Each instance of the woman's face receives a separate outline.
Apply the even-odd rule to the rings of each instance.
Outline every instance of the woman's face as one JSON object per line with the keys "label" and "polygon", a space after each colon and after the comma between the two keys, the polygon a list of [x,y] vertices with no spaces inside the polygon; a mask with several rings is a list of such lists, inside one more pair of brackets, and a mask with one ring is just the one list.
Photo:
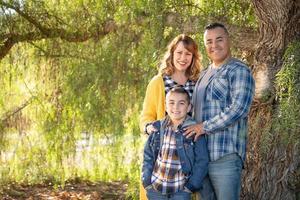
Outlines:
{"label": "woman's face", "polygon": [[175,71],[184,72],[186,71],[189,66],[190,66],[192,62],[193,56],[192,52],[188,51],[184,46],[183,42],[181,41],[180,41],[175,49],[173,53],[173,63],[175,67]]}

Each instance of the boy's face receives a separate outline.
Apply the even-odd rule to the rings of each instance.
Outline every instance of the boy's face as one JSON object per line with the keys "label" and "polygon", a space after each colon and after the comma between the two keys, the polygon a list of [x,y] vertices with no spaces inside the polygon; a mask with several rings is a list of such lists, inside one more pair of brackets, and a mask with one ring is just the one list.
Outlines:
{"label": "boy's face", "polygon": [[181,123],[185,118],[187,114],[190,110],[191,108],[190,103],[189,103],[185,94],[178,93],[174,93],[170,92],[172,93],[168,93],[166,97],[166,110],[168,114],[172,121],[172,122],[177,123],[175,122]]}

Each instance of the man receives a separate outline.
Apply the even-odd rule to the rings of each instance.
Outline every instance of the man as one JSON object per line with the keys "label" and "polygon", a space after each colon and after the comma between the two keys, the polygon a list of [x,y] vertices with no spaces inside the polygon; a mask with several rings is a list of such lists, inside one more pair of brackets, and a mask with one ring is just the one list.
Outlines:
{"label": "man", "polygon": [[[204,40],[206,51],[212,62],[210,66],[202,73],[195,87],[193,96],[194,114],[197,124],[187,128],[185,134],[189,137],[196,134],[195,140],[201,135],[205,134],[207,139],[210,162],[208,168],[209,178],[216,196],[218,200],[232,200],[239,199],[241,184],[241,173],[245,159],[247,136],[247,117],[253,97],[255,85],[254,80],[248,67],[242,62],[236,59],[231,56],[229,35],[227,30],[223,24],[218,23],[214,23],[208,25],[205,29]],[[206,184],[201,192],[201,199],[211,199],[206,190],[210,186]]]}

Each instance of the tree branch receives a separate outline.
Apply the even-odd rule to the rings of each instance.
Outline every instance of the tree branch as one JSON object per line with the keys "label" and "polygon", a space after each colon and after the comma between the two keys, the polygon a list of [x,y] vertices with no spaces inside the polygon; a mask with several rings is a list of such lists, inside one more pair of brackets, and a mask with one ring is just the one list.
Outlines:
{"label": "tree branch", "polygon": [[11,4],[1,1],[0,3],[1,5],[6,7],[7,8],[14,10],[22,17],[32,24],[44,34],[47,35],[47,28],[43,27],[39,22],[32,17],[30,16],[26,13],[20,10],[21,9],[17,6],[15,6]]}
{"label": "tree branch", "polygon": [[102,37],[110,33],[110,32],[114,32],[117,28],[117,26],[113,20],[108,19],[107,21],[106,21],[93,32],[86,31],[84,32],[74,31],[76,32],[68,32],[68,31],[64,29],[50,28],[44,28],[44,31],[48,34],[44,34],[38,31],[21,34],[10,34],[0,35],[0,38],[4,38],[6,37],[5,41],[0,46],[0,60],[4,58],[8,53],[13,46],[18,43],[21,42],[37,41],[37,40],[53,38],[60,38],[63,40],[70,42],[83,42],[88,40],[92,38],[97,38]]}
{"label": "tree branch", "polygon": [[6,33],[0,34],[0,60],[3,59],[14,45],[20,42],[27,42],[41,40],[41,39],[60,38],[63,40],[70,42],[83,42],[88,40],[92,38],[96,38],[97,39],[115,31],[117,28],[116,22],[111,19],[108,19],[102,23],[93,26],[85,30],[87,31],[76,30],[72,32],[62,28],[47,27],[42,25],[38,20],[31,16],[27,13],[22,11],[19,6],[7,3],[2,0],[0,0],[0,5],[13,10],[26,20],[36,28],[36,30],[31,32],[21,34],[11,33]]}
{"label": "tree branch", "polygon": [[6,124],[7,120],[14,115],[22,110],[29,105],[30,105],[30,104],[35,97],[32,96],[21,105],[18,107],[12,110],[5,113],[1,118],[1,122],[2,124]]}

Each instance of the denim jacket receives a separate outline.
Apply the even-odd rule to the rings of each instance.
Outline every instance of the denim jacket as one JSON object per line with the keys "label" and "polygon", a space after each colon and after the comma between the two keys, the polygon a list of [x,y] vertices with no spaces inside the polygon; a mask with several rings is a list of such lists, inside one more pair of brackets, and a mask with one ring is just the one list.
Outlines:
{"label": "denim jacket", "polygon": [[[193,192],[200,189],[202,185],[203,180],[207,173],[208,163],[208,153],[206,141],[205,137],[201,136],[195,143],[192,138],[187,138],[183,136],[184,128],[194,124],[196,122],[189,118],[187,118],[182,125],[178,127],[179,131],[176,135],[176,146],[178,154],[181,164],[183,173],[186,175],[187,180],[185,186],[188,189]],[[158,131],[153,133],[149,136],[144,148],[144,157],[142,169],[142,181],[144,188],[152,184],[151,182],[151,178],[155,163],[162,145],[166,121],[166,117],[165,119],[153,122],[152,124]]]}

